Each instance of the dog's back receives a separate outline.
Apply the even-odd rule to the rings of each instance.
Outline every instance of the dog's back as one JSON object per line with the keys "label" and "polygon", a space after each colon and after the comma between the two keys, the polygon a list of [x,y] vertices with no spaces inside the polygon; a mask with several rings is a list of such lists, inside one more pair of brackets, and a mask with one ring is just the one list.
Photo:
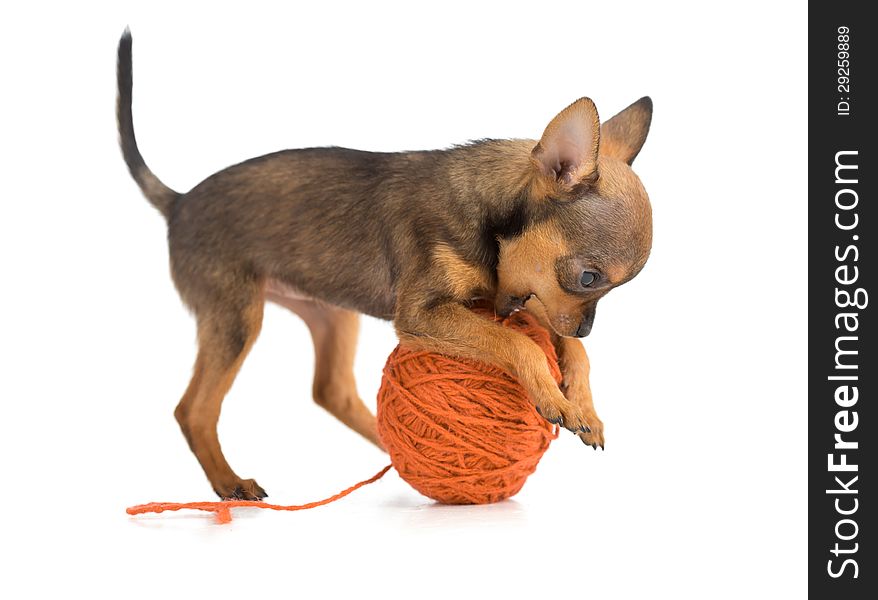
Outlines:
{"label": "dog's back", "polygon": [[[177,281],[185,299],[190,277],[210,264],[208,271],[240,270],[251,273],[252,277],[275,279],[307,296],[384,318],[391,318],[395,299],[387,294],[393,287],[396,247],[394,241],[405,235],[398,223],[384,218],[395,195],[388,192],[387,172],[392,164],[403,160],[400,156],[331,148],[284,151],[256,158],[218,172],[175,201],[169,220],[169,245],[173,269],[187,272],[186,281]],[[352,256],[376,257],[367,261],[338,261],[340,249],[347,249]]]}

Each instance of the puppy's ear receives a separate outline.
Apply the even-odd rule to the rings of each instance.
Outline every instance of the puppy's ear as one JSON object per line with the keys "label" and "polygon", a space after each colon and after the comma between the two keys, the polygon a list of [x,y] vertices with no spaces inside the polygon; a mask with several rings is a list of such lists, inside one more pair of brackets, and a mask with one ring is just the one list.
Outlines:
{"label": "puppy's ear", "polygon": [[549,123],[540,141],[532,150],[532,160],[541,175],[546,179],[554,183],[564,191],[570,191],[577,185],[593,183],[597,176],[597,160],[600,132],[600,121],[595,105],[589,98],[581,98],[563,110]]}
{"label": "puppy's ear", "polygon": [[643,97],[601,125],[601,154],[621,160],[631,165],[643,146],[649,130],[654,105],[649,97]]}

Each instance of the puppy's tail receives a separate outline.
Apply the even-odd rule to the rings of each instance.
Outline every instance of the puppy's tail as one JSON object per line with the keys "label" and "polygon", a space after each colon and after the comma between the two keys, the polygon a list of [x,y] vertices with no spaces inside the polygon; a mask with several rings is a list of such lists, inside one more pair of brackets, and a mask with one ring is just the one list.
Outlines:
{"label": "puppy's tail", "polygon": [[162,213],[166,219],[170,216],[173,204],[180,194],[167,186],[148,168],[138,148],[133,127],[132,110],[132,39],[130,30],[126,28],[120,40],[118,48],[117,77],[118,88],[117,105],[117,116],[122,154],[131,174],[150,203]]}

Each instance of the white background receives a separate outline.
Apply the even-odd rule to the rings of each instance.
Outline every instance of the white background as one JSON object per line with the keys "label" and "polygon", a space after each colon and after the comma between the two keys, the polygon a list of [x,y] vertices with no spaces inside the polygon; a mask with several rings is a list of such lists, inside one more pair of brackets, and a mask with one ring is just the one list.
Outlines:
{"label": "white background", "polygon": [[[95,598],[124,597],[417,597],[796,598],[805,596],[806,296],[806,16],[802,3],[740,2],[726,9],[704,2],[555,2],[547,3],[398,3],[246,3],[19,3],[0,14],[2,211],[0,237],[2,269],[0,451],[3,476],[0,579],[12,598],[86,591]],[[581,95],[591,96],[605,119],[647,93],[656,102],[652,131],[635,165],[653,201],[655,233],[653,256],[640,276],[602,301],[589,346],[597,408],[607,427],[607,451],[597,453],[563,434],[515,500],[486,507],[440,507],[422,498],[394,474],[334,505],[298,513],[236,512],[233,524],[221,527],[202,513],[129,519],[125,506],[152,500],[214,499],[171,414],[194,362],[194,326],[168,278],[164,223],[129,178],[115,142],[115,43],[127,23],[134,33],[135,123],[143,155],[163,181],[183,192],[220,167],[287,146],[338,145],[373,150],[436,148],[481,137],[537,137],[556,112]],[[375,473],[388,459],[310,402],[311,342],[297,317],[270,305],[261,337],[225,403],[219,431],[226,455],[239,475],[256,478],[278,503],[299,503],[322,498]],[[390,324],[365,321],[357,366],[361,394],[373,406],[383,361],[396,342]]]}

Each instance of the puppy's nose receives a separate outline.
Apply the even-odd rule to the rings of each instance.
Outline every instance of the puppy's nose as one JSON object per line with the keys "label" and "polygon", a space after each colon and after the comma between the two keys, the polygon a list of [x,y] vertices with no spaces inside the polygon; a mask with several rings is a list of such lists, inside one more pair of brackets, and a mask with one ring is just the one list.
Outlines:
{"label": "puppy's nose", "polygon": [[580,324],[576,332],[576,337],[583,337],[588,336],[592,328],[592,321],[583,320]]}
{"label": "puppy's nose", "polygon": [[595,316],[595,310],[593,306],[583,314],[581,321],[576,333],[576,337],[586,337],[591,331]]}

